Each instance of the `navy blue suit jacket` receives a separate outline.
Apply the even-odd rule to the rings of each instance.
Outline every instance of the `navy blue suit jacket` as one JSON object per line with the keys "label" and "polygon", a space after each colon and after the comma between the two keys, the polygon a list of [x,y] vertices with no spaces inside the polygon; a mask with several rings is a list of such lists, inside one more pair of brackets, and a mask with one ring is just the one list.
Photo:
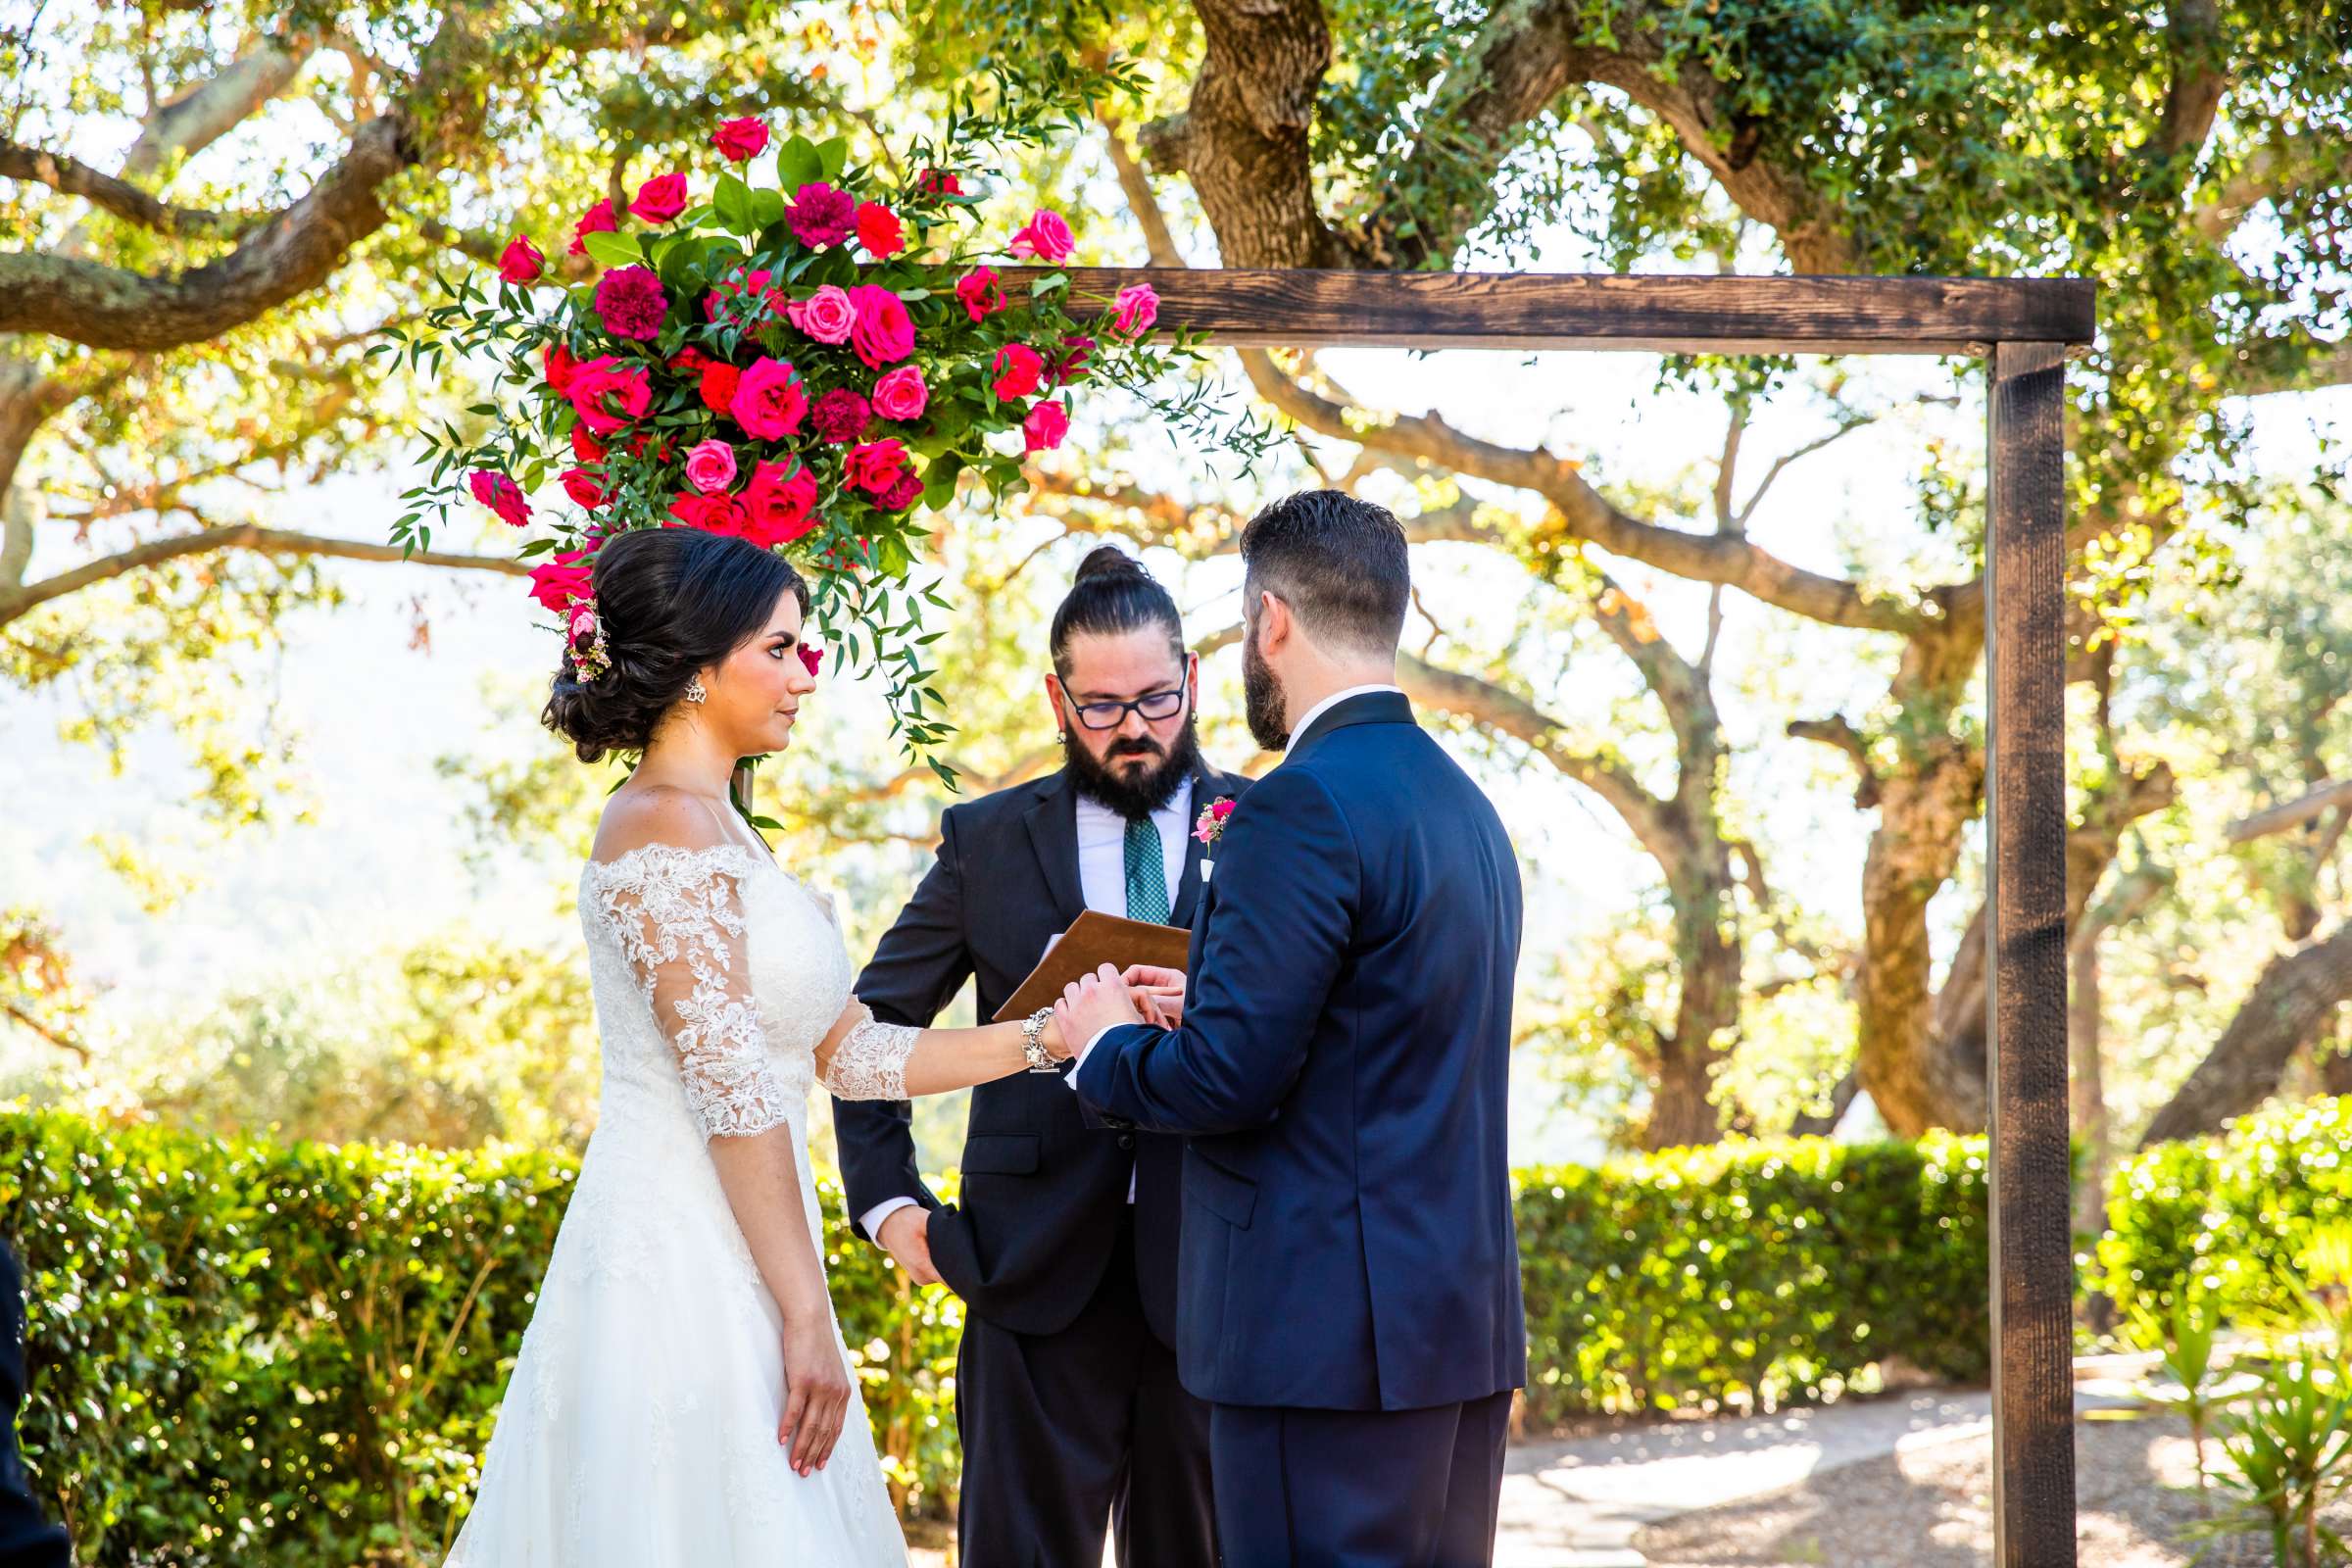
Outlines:
{"label": "navy blue suit jacket", "polygon": [[1418,724],[1402,695],[1373,692],[1332,706],[1241,801],[1223,833],[1197,916],[1184,1026],[1172,1032],[1135,1025],[1106,1032],[1080,1064],[1078,1091],[1107,1120],[1186,1135],[1176,1339],[1182,1382],[1198,1397],[1224,1404],[1364,1410],[1415,1409],[1481,1397],[1525,1385],[1524,1324],[1506,1146],[1507,1075],[1522,901],[1515,853],[1490,801]]}

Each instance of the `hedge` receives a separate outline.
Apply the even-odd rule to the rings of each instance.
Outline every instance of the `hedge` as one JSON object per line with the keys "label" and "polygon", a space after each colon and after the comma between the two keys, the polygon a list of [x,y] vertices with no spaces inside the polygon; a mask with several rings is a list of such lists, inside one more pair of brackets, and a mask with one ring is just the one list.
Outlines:
{"label": "hedge", "polygon": [[[26,1259],[31,1393],[21,1433],[48,1507],[71,1524],[85,1564],[161,1565],[437,1564],[456,1530],[575,1168],[570,1156],[541,1152],[452,1152],[224,1142],[152,1127],[113,1128],[50,1112],[0,1114],[0,1227]],[[1586,1411],[1799,1400],[1832,1395],[1891,1352],[1955,1378],[1982,1376],[1986,1360],[1984,1173],[1981,1140],[1853,1147],[1807,1140],[1521,1172],[1518,1200],[1531,1344],[1530,1418],[1539,1424]],[[951,1405],[959,1304],[940,1291],[918,1291],[842,1226],[840,1193],[823,1181],[833,1289],[899,1495],[909,1511],[945,1511],[957,1466]]]}
{"label": "hedge", "polygon": [[2288,1280],[2301,1272],[2302,1254],[2317,1228],[2352,1221],[2352,1096],[2296,1102],[2238,1119],[2218,1140],[2158,1146],[2120,1163],[2110,1185],[2106,1230],[2097,1242],[2088,1283],[2112,1298],[2127,1320],[2144,1311],[2163,1321],[2182,1296],[2209,1298],[2228,1320],[2294,1317],[2297,1313]]}

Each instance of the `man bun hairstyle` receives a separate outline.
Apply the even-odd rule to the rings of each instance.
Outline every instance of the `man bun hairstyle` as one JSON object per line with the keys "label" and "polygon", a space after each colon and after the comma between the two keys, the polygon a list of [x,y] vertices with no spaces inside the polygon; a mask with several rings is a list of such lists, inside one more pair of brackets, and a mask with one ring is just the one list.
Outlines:
{"label": "man bun hairstyle", "polygon": [[1180,612],[1170,595],[1140,562],[1110,544],[1093,549],[1079,564],[1071,589],[1054,613],[1049,644],[1056,674],[1066,680],[1070,674],[1069,644],[1079,634],[1119,635],[1147,628],[1164,629],[1176,661],[1181,664],[1186,655]]}
{"label": "man bun hairstyle", "polygon": [[1246,566],[1246,591],[1252,613],[1260,592],[1273,594],[1287,604],[1312,641],[1326,649],[1384,659],[1395,655],[1408,609],[1411,585],[1405,533],[1389,510],[1334,489],[1298,492],[1264,507],[1243,530],[1240,548]]}
{"label": "man bun hairstyle", "polygon": [[650,744],[656,727],[698,671],[721,661],[766,628],[771,612],[784,592],[793,591],[805,615],[810,604],[807,583],[790,564],[741,538],[683,528],[625,530],[600,546],[593,564],[592,591],[611,667],[583,683],[567,656],[562,662],[541,720],[572,745],[581,761],[594,762],[610,753],[642,753]]}

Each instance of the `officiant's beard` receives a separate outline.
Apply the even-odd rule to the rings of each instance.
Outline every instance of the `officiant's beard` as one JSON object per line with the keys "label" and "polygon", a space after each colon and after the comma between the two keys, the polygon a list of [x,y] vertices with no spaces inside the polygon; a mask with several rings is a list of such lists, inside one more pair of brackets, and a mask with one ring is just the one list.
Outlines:
{"label": "officiant's beard", "polygon": [[[1195,713],[1188,710],[1183,727],[1167,748],[1149,735],[1116,739],[1101,761],[1089,751],[1075,728],[1063,732],[1066,765],[1081,792],[1128,821],[1146,819],[1172,797],[1182,781],[1195,771],[1200,759]],[[1127,771],[1111,764],[1136,758],[1158,759],[1138,771]]]}
{"label": "officiant's beard", "polygon": [[1260,654],[1252,627],[1247,630],[1243,647],[1243,668],[1247,722],[1253,739],[1268,753],[1287,750],[1290,740],[1287,696],[1279,678]]}

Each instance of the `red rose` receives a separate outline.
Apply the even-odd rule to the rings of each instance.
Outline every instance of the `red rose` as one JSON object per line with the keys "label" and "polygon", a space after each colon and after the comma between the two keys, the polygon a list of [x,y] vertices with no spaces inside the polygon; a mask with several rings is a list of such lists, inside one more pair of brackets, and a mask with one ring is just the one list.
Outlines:
{"label": "red rose", "polygon": [[488,469],[476,469],[469,474],[468,485],[475,499],[496,513],[503,520],[515,527],[526,526],[531,509],[515,481],[504,472]]}
{"label": "red rose", "polygon": [[567,254],[580,255],[585,253],[584,240],[588,234],[596,232],[611,232],[616,229],[611,199],[597,201],[576,222],[573,236]]}
{"label": "red rose", "polygon": [[544,268],[544,254],[525,236],[517,234],[501,255],[499,269],[502,280],[511,284],[528,284],[539,277]]}
{"label": "red rose", "polygon": [[818,525],[814,513],[818,487],[812,472],[806,465],[792,464],[788,474],[785,462],[763,461],[757,465],[741,498],[748,515],[742,534],[751,542],[768,550],[804,536]]}
{"label": "red rose", "polygon": [[712,413],[729,414],[733,400],[739,385],[742,373],[738,368],[725,362],[710,361],[702,368],[699,390],[702,401]]}
{"label": "red rose", "polygon": [[546,383],[561,396],[569,397],[571,380],[578,362],[562,343],[549,343],[543,354]]}
{"label": "red rose", "polygon": [[918,188],[926,194],[938,197],[965,195],[965,190],[957,173],[933,168],[925,170],[918,180]]}
{"label": "red rose", "polygon": [[569,379],[566,394],[576,413],[596,435],[611,435],[632,420],[643,416],[650,410],[651,390],[647,371],[639,367],[623,368],[618,360],[607,355],[578,365]]}
{"label": "red rose", "polygon": [[887,207],[877,203],[863,202],[857,209],[856,229],[859,242],[868,253],[879,259],[888,259],[906,248],[906,237],[901,220]]}
{"label": "red rose", "polygon": [[578,505],[589,510],[601,509],[611,498],[611,493],[602,482],[598,474],[585,467],[574,466],[564,471],[561,482],[567,495]]}
{"label": "red rose", "polygon": [[645,181],[630,205],[632,215],[650,223],[665,223],[678,216],[686,208],[687,186],[685,173],[672,172]]}
{"label": "red rose", "polygon": [[1069,422],[1067,413],[1059,401],[1041,401],[1032,408],[1023,422],[1025,450],[1031,453],[1057,448],[1066,434]]}
{"label": "red rose", "polygon": [[531,569],[529,594],[547,610],[563,613],[571,600],[588,598],[591,592],[592,568],[581,564],[593,553],[587,549],[560,553]]}
{"label": "red rose", "polygon": [[696,495],[690,492],[678,492],[668,510],[677,521],[663,526],[689,526],[712,533],[742,535],[746,514],[736,498],[728,495]]}
{"label": "red rose", "polygon": [[858,315],[851,333],[851,344],[860,360],[871,369],[880,369],[911,355],[915,344],[915,331],[906,307],[891,289],[878,285],[860,284],[847,290]]}
{"label": "red rose", "polygon": [[1001,286],[1000,274],[992,269],[982,267],[975,270],[957,281],[955,287],[956,294],[966,310],[971,321],[978,323],[988,315],[1005,309],[1006,301]]}
{"label": "red rose", "polygon": [[805,389],[792,364],[764,356],[740,376],[728,410],[745,432],[763,440],[776,440],[798,432],[808,409]]}
{"label": "red rose", "polygon": [[596,438],[585,423],[575,423],[570,433],[570,443],[576,459],[583,464],[594,464],[600,462],[605,454],[605,448]]}
{"label": "red rose", "polygon": [[1096,340],[1088,336],[1073,334],[1062,337],[1059,351],[1048,364],[1048,374],[1053,385],[1057,388],[1084,379],[1090,356],[1096,346]]}
{"label": "red rose", "polygon": [[769,131],[761,122],[753,117],[722,121],[712,136],[713,144],[729,162],[746,162],[763,150],[769,141]]}
{"label": "red rose", "polygon": [[1043,371],[1043,360],[1034,350],[1023,344],[1007,344],[998,350],[990,368],[997,375],[992,389],[999,400],[1008,401],[1027,396],[1038,389]]}
{"label": "red rose", "polygon": [[845,486],[878,496],[889,491],[906,469],[906,459],[904,445],[894,437],[880,441],[853,447],[847,456],[844,472]]}

